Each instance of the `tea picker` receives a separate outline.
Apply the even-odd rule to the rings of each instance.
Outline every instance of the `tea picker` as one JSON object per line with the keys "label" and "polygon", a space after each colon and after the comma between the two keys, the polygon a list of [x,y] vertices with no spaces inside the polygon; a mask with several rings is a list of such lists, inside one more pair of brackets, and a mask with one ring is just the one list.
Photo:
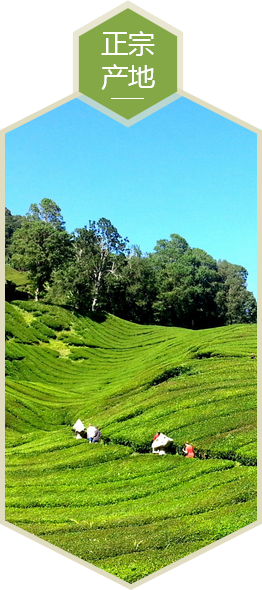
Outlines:
{"label": "tea picker", "polygon": [[152,445],[152,450],[153,454],[165,455],[166,454],[166,450],[172,445],[173,441],[173,439],[168,437],[162,433],[158,432],[156,438],[155,436]]}
{"label": "tea picker", "polygon": [[79,418],[75,424],[74,423],[73,430],[74,430],[76,435],[76,439],[80,439],[85,437],[85,427],[81,420]]}
{"label": "tea picker", "polygon": [[187,442],[185,443],[185,447],[182,449],[187,459],[188,458],[194,458],[195,456],[194,449],[193,445],[192,445]]}

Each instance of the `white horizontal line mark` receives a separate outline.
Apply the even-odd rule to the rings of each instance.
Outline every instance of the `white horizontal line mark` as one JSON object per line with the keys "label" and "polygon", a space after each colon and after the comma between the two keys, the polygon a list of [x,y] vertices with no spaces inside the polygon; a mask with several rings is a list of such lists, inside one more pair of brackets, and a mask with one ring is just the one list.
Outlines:
{"label": "white horizontal line mark", "polygon": [[134,98],[130,97],[129,99],[129,97],[127,98],[123,97],[122,99],[122,97],[118,98],[113,98],[111,97],[112,100],[143,100],[144,98],[145,97]]}

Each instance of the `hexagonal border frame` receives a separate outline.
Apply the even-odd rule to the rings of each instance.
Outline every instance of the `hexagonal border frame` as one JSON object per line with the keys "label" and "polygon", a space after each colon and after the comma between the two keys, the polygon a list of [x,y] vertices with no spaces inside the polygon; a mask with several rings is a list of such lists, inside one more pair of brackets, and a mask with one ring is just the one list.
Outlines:
{"label": "hexagonal border frame", "polygon": [[[241,66],[239,65],[226,65],[222,67],[217,64],[209,64],[208,67],[203,65],[189,65],[185,66],[181,59],[181,51],[178,65],[182,63],[182,73],[180,77],[179,86],[180,95],[212,111],[253,132],[257,133],[258,131],[257,127],[248,123],[237,117],[211,104],[204,100],[185,91],[185,87],[183,84],[183,77],[185,73],[185,69],[189,70],[192,69],[200,70],[207,69],[213,70],[226,69],[230,70],[237,69],[255,69],[262,77],[262,66],[258,65]],[[35,112],[28,116],[5,127],[5,133],[7,133],[60,106],[76,98],[81,99],[80,94],[75,85],[77,77],[73,76],[71,94],[40,110]],[[4,83],[3,79],[5,70],[12,69],[44,69],[42,70],[49,69],[71,69],[73,74],[74,66],[73,54],[75,49],[72,47],[72,64],[65,66],[64,64],[60,64],[48,66],[40,64],[35,64],[31,67],[19,64],[4,65],[0,66],[0,73],[3,74],[2,79],[3,89],[4,87]],[[72,29],[76,28],[74,16],[77,12],[78,8],[85,7],[93,3],[83,0],[71,0],[72,14]],[[180,17],[184,14],[184,0],[175,0],[177,6],[180,10]],[[166,567],[165,570],[170,571],[183,564],[177,562]],[[30,532],[20,529],[18,533],[30,539]],[[230,539],[224,538],[214,543],[214,547],[226,542]],[[41,545],[44,544],[42,540],[32,534],[33,539],[32,540]],[[243,529],[240,529],[230,535],[236,537],[245,532]],[[184,563],[188,562],[198,556],[192,554],[185,558]],[[5,523],[7,528],[14,530],[19,528],[9,523]],[[160,571],[151,574],[151,581],[160,575]],[[208,546],[200,550],[203,554],[210,550]],[[252,523],[245,528],[249,527],[250,530],[255,527],[257,523]],[[145,579],[135,582],[136,586],[140,583],[145,584]],[[62,555],[61,550],[58,546],[55,550],[58,554]],[[78,563],[79,558],[72,556],[72,561]],[[156,110],[166,105],[158,103],[158,107]],[[184,21],[182,34],[184,39]],[[121,580],[121,584],[127,584],[127,582]],[[76,40],[78,46],[78,35],[76,35]],[[93,566],[87,568],[94,571]],[[72,45],[74,36],[72,31]],[[110,574],[106,571],[108,579]],[[127,8],[131,7],[129,3],[126,7]],[[148,19],[153,21],[153,19],[147,17]],[[152,2],[147,3],[151,6]],[[146,116],[152,113],[148,112]],[[139,13],[138,9],[134,10]],[[113,15],[110,10],[109,14]],[[117,12],[121,12],[124,8]],[[98,19],[96,24],[99,24]],[[182,27],[181,22],[180,18],[180,25]],[[100,573],[104,570],[100,570]]]}

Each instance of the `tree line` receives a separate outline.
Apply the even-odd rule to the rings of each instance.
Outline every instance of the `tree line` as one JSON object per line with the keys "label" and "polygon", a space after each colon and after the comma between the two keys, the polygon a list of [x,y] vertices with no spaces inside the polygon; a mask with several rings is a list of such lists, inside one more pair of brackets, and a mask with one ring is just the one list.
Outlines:
{"label": "tree line", "polygon": [[110,220],[103,218],[77,229],[71,234],[67,232],[59,206],[53,200],[45,198],[38,204],[32,204],[26,216],[13,215],[6,208],[6,261],[14,268],[28,273],[32,294],[35,298],[62,305],[66,305],[82,313],[104,310],[129,321],[145,324],[157,324],[190,328],[206,328],[235,323],[255,323],[257,319],[257,306],[255,297],[247,289],[247,270],[239,265],[232,264],[225,260],[216,260],[202,249],[190,247],[186,240],[178,234],[171,234],[169,239],[158,239],[153,253],[143,254],[139,246],[130,246],[128,239],[121,236]]}

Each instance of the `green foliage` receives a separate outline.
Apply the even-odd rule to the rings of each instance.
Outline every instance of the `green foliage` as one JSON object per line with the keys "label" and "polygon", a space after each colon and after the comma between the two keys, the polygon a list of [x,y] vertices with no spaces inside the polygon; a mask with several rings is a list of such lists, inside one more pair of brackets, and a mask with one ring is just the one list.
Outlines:
{"label": "green foliage", "polygon": [[[157,276],[159,287],[158,297],[154,304],[155,316],[159,323],[170,325],[180,325],[186,327],[211,327],[218,324],[217,319],[218,312],[215,298],[220,286],[216,261],[203,250],[189,248],[188,244],[184,244],[179,236],[171,236],[170,242],[166,241],[162,248],[156,247],[156,253],[151,256],[158,269]],[[183,247],[177,248],[181,240]]]}
{"label": "green foliage", "polygon": [[57,335],[58,340],[60,340],[67,344],[74,346],[82,346],[86,343],[85,342],[84,338],[70,331],[71,332],[65,332],[67,333],[61,332],[61,333]]}
{"label": "green foliage", "polygon": [[[5,325],[6,339],[14,338],[18,341],[26,343],[35,343],[39,341],[45,342],[49,342],[50,338],[54,338],[56,335],[54,331],[45,325],[45,318],[47,314],[41,318],[42,322],[39,319],[35,320],[34,317],[26,312],[19,311],[19,308],[6,302],[6,321]],[[54,318],[54,322],[56,322],[58,329],[61,329],[61,322],[60,322]],[[19,306],[23,309],[23,303],[30,303],[28,302],[22,302],[18,301]],[[64,320],[63,326],[68,325]]]}
{"label": "green foliage", "polygon": [[95,311],[105,304],[105,294],[108,280],[110,276],[118,276],[119,265],[124,257],[126,250],[127,239],[122,239],[116,228],[106,218],[102,218],[97,222],[89,222],[89,228],[86,227],[74,230],[74,247],[73,258],[65,265],[54,271],[51,278],[52,285],[48,295],[47,301],[53,301],[60,304],[68,304],[82,311]]}
{"label": "green foliage", "polygon": [[43,198],[39,205],[35,204],[32,204],[29,209],[27,216],[28,219],[35,221],[42,221],[51,225],[56,229],[60,229],[60,230],[64,229],[65,225],[63,218],[61,214],[61,210],[57,204],[52,200],[47,198]]}
{"label": "green foliage", "polygon": [[[170,234],[170,240],[164,239],[158,240],[153,253],[143,255],[138,245],[128,249],[128,239],[122,237],[111,221],[103,217],[97,221],[89,221],[89,226],[76,229],[72,235],[67,234],[59,206],[52,199],[44,198],[39,205],[32,204],[27,215],[14,231],[14,223],[9,238],[12,257],[10,263],[18,270],[27,272],[36,299],[44,296],[46,302],[67,306],[82,313],[106,311],[127,320],[143,324],[156,324],[198,329],[238,323],[255,323],[257,311],[256,301],[252,293],[247,290],[247,271],[243,267],[223,261],[217,261],[200,248],[191,248],[184,238],[176,234]],[[16,297],[12,284],[7,284],[7,301]],[[8,224],[12,216],[8,209]]]}
{"label": "green foliage", "polygon": [[20,229],[16,230],[13,236],[11,248],[12,254],[12,265],[18,270],[23,271],[27,271],[34,288],[41,294],[44,290],[44,286],[50,279],[52,272],[57,268],[63,265],[66,260],[70,259],[71,249],[71,243],[70,236],[64,231],[60,229],[56,229],[52,224],[39,220],[31,220],[28,218],[23,223]]}
{"label": "green foliage", "polygon": [[245,268],[239,265],[234,265],[224,260],[218,262],[218,271],[222,280],[222,287],[217,296],[217,300],[221,309],[221,315],[224,307],[224,311],[225,323],[256,323],[257,319],[257,307],[255,298],[251,292],[247,291],[246,286],[247,276],[248,274]]}
{"label": "green foliage", "polygon": [[153,304],[157,296],[156,273],[150,257],[144,256],[138,247],[134,247],[131,252],[131,255],[124,259],[118,260],[118,270],[117,274],[109,274],[106,283],[104,296],[102,300],[102,307],[117,316],[134,322],[144,324],[155,323],[153,308]]}
{"label": "green foliage", "polygon": [[70,324],[65,318],[61,317],[56,317],[53,315],[49,314],[45,314],[42,318],[42,323],[46,324],[49,327],[54,329],[55,330],[62,330],[69,329],[70,325]]}
{"label": "green foliage", "polygon": [[6,342],[5,351],[5,355],[7,360],[11,361],[17,359],[15,360],[20,360],[24,358],[25,356],[25,352],[21,346],[13,339]]}
{"label": "green foliage", "polygon": [[[49,324],[47,320],[46,322],[47,313],[43,319],[42,317],[42,321],[36,320],[32,321],[32,326],[37,332],[41,340],[43,341],[43,335],[44,336],[48,338],[48,342],[50,338],[54,338],[56,337],[56,333],[55,332],[51,327],[50,322]],[[56,329],[61,329],[61,322],[55,320],[54,318],[54,321],[56,321],[57,325],[52,327]],[[46,341],[45,337],[44,341]]]}
{"label": "green foliage", "polygon": [[11,302],[16,306],[12,308],[15,310],[17,306],[21,309],[31,312],[32,310],[34,317],[37,313],[37,317],[42,316],[42,313],[51,313],[53,308],[49,306],[44,303],[33,301],[32,300],[26,301],[15,300],[15,301]]}
{"label": "green foliage", "polygon": [[[6,261],[9,261],[11,257],[11,253],[10,249],[12,237],[16,229],[20,228],[24,219],[25,218],[20,215],[12,215],[10,210],[9,209],[5,207],[5,255]],[[14,280],[9,277],[6,278],[9,280]]]}
{"label": "green foliage", "polygon": [[241,448],[237,450],[236,455],[236,459],[240,461],[243,465],[256,465],[257,463],[257,442],[255,441],[247,445],[243,445]]}
{"label": "green foliage", "polygon": [[20,272],[16,270],[10,266],[6,264],[5,269],[5,279],[8,281],[12,281],[16,286],[20,287],[24,286],[28,284],[28,277],[26,273],[24,272]]}
{"label": "green foliage", "polygon": [[38,342],[39,338],[39,334],[30,327],[24,323],[21,316],[21,323],[18,325],[14,318],[8,314],[5,325],[5,329],[6,339],[8,340],[11,338],[16,338],[18,341],[26,343],[34,343]]}

